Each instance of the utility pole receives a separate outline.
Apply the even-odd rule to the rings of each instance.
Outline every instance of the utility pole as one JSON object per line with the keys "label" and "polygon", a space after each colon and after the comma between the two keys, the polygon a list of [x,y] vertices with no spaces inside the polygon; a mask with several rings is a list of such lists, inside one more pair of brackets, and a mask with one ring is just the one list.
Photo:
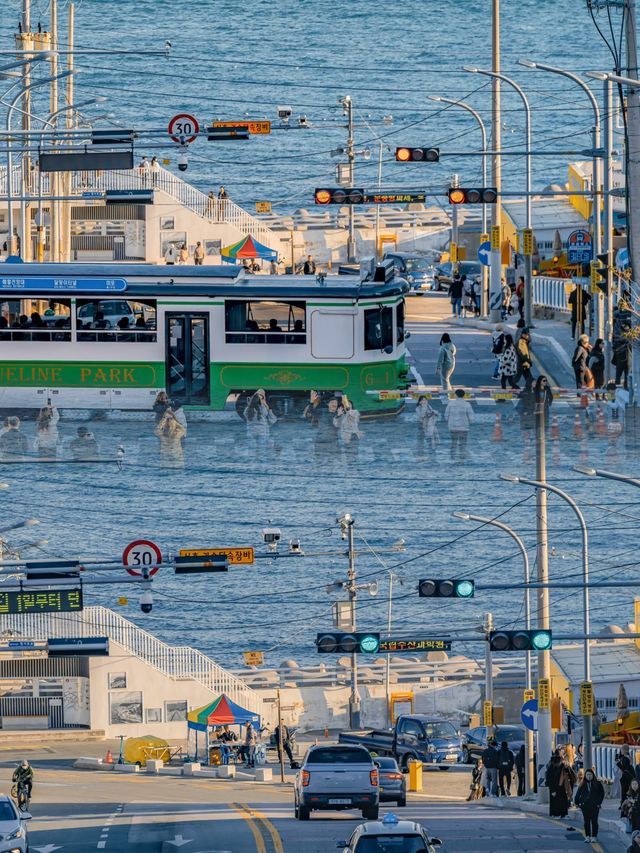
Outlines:
{"label": "utility pole", "polygon": [[[351,626],[352,631],[356,631],[356,603],[357,593],[355,559],[354,530],[354,520],[348,513],[338,519],[342,530],[348,541],[348,570],[346,587],[349,595]],[[357,653],[353,652],[351,656],[351,690],[349,702],[349,717],[351,729],[361,729],[361,703],[358,686]]]}
{"label": "utility pole", "polygon": [[[452,225],[450,241],[450,245],[454,244],[458,247],[459,231],[459,205],[455,204],[452,207]],[[459,187],[459,174],[452,174],[450,185],[453,189]],[[457,261],[452,264],[452,277],[453,275],[453,270],[458,268]]]}
{"label": "utility pole", "polygon": [[[494,628],[493,613],[486,613],[483,628],[486,636],[485,651],[485,701],[490,702],[492,709],[492,724],[493,722],[493,703],[494,699],[493,692],[493,678],[491,645],[489,641],[490,633]],[[489,728],[488,741],[493,734],[493,723]]]}
{"label": "utility pole", "polygon": [[[60,240],[59,202],[51,200],[49,208],[50,230],[50,241],[49,262],[56,262],[60,260],[59,248]],[[58,40],[57,0],[51,0],[51,50],[53,51],[51,61],[51,74],[54,78],[58,74],[58,58],[57,54]],[[50,114],[58,113],[58,85],[57,80],[53,79],[51,83],[50,96]],[[49,179],[50,194],[54,196],[61,196],[59,178],[59,173],[52,172]]]}
{"label": "utility pole", "polygon": [[[492,182],[498,193],[496,204],[492,205],[491,218],[492,231],[491,236],[490,297],[489,302],[491,322],[499,322],[501,318],[501,304],[502,298],[501,287],[502,269],[501,246],[501,159],[500,155],[501,143],[501,117],[500,88],[501,80],[497,77],[492,78],[492,148],[493,152],[492,161]],[[492,0],[492,72],[499,74],[501,66],[500,57],[500,0]]]}
{"label": "utility pole", "polygon": [[[63,201],[60,208],[61,216],[61,262],[71,262],[71,202]],[[67,39],[69,52],[67,60],[67,69],[72,72],[74,68],[74,57],[73,53],[74,45],[75,11],[75,4],[71,2],[68,8],[68,34]],[[74,101],[74,77],[71,73],[67,79],[67,90],[66,95],[67,105],[72,105]],[[71,196],[71,186],[72,172],[64,172],[62,176],[62,183],[63,195]],[[71,130],[74,126],[75,118],[74,110],[67,110],[66,115],[66,127]]]}
{"label": "utility pole", "polygon": [[[25,90],[22,102],[22,129],[28,132],[31,128],[31,93],[29,87],[31,79],[31,70],[30,65],[26,64],[23,69],[22,82]],[[27,50],[34,47],[31,31],[31,0],[23,0],[23,5],[18,46]],[[32,258],[30,235],[27,223],[28,222],[25,203],[21,203],[21,257],[28,262]],[[24,148],[21,157],[21,182],[23,196],[27,188],[31,191],[30,181],[31,175],[31,156],[24,153]]]}
{"label": "utility pole", "polygon": [[[633,281],[637,284],[640,273],[640,95],[636,87],[629,87],[626,92],[627,100],[627,112],[626,189],[628,196],[628,215],[627,230],[628,248]],[[627,76],[635,80],[639,80],[636,28],[636,0],[626,0],[625,15]],[[631,347],[632,362],[631,367],[631,402],[636,405],[640,379],[640,354],[637,343],[633,343]],[[635,307],[637,303],[637,295],[633,302]]]}
{"label": "utility pole", "polygon": [[603,248],[607,255],[607,292],[605,297],[606,305],[604,330],[606,375],[607,380],[612,380],[612,367],[613,309],[613,291],[614,283],[613,266],[614,262],[613,241],[613,199],[611,193],[613,186],[613,82],[609,79],[604,80],[604,142],[605,154],[603,187],[604,195],[604,220],[603,224],[604,238],[604,244]]}
{"label": "utility pole", "polygon": [[[376,264],[380,259],[380,205],[376,205],[375,218],[375,239],[374,256],[376,260]],[[377,187],[379,193],[381,189],[383,158],[383,142],[379,141],[379,148],[378,170],[377,179]]]}
{"label": "utility pole", "polygon": [[[540,482],[546,482],[545,404],[547,381],[546,376],[540,376],[536,382],[535,391],[536,479]],[[547,492],[539,487],[536,491],[537,550],[538,583],[549,584],[548,564],[548,537]],[[545,766],[552,753],[552,732],[550,711],[538,709],[538,739],[537,760],[539,766]],[[549,630],[550,626],[549,591],[547,587],[538,589],[537,602],[537,628]],[[546,650],[538,652],[538,679],[550,679],[551,675],[550,651]],[[541,802],[547,801],[548,789],[539,786],[539,798]],[[538,776],[538,766],[534,770]]]}
{"label": "utility pole", "polygon": [[281,698],[281,692],[278,688],[277,693],[278,726],[278,746],[281,782],[284,783],[285,779],[284,772],[284,756],[282,732]]}
{"label": "utility pole", "polygon": [[[347,115],[347,123],[348,131],[346,152],[348,160],[348,168],[349,186],[353,188],[355,180],[355,158],[353,126],[353,104],[350,96],[346,96],[342,102]],[[356,260],[355,243],[355,214],[354,205],[348,204],[348,227],[347,258],[348,262],[352,262]]]}

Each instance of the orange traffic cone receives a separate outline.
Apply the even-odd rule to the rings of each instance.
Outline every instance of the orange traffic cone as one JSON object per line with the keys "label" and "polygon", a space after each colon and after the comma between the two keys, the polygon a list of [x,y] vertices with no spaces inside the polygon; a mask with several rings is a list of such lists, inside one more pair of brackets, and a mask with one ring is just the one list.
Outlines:
{"label": "orange traffic cone", "polygon": [[113,764],[114,762],[113,756],[111,751],[112,750],[108,749],[105,756],[104,761],[103,763],[108,764]]}
{"label": "orange traffic cone", "polygon": [[329,735],[329,732],[328,727],[325,727],[324,732],[324,737],[328,739]]}
{"label": "orange traffic cone", "polygon": [[552,416],[551,429],[551,437],[552,441],[559,441],[560,437],[560,431],[559,426],[558,419],[557,415],[553,414]]}
{"label": "orange traffic cone", "polygon": [[503,433],[501,421],[501,412],[496,412],[496,416],[495,421],[492,439],[493,442],[503,442]]}
{"label": "orange traffic cone", "polygon": [[607,435],[607,430],[603,408],[599,406],[596,411],[596,431],[599,436],[603,437]]}
{"label": "orange traffic cone", "polygon": [[575,439],[579,440],[584,437],[584,432],[582,424],[582,420],[579,412],[576,412],[574,420],[573,435]]}

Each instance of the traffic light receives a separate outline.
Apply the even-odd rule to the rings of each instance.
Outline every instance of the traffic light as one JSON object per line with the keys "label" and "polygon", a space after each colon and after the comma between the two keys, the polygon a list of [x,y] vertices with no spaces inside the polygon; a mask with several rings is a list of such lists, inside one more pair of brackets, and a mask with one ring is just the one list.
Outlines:
{"label": "traffic light", "polygon": [[347,188],[339,187],[337,188],[323,188],[315,189],[315,203],[321,205],[334,204],[347,205],[351,205],[363,203],[364,199],[364,190],[356,188]]}
{"label": "traffic light", "polygon": [[316,644],[319,653],[351,654],[353,653],[376,654],[380,646],[380,634],[373,632],[331,632],[317,633]]}
{"label": "traffic light", "polygon": [[489,639],[490,649],[497,652],[512,651],[545,651],[551,649],[552,645],[552,632],[549,630],[519,630],[515,631],[493,631],[489,633]]}
{"label": "traffic light", "polygon": [[440,156],[440,152],[439,148],[421,148],[396,147],[395,158],[397,162],[439,162]]}
{"label": "traffic light", "polygon": [[497,189],[492,187],[482,188],[473,188],[453,187],[448,190],[449,203],[453,205],[466,204],[493,204],[497,203],[498,193]]}
{"label": "traffic light", "polygon": [[609,271],[608,264],[609,257],[608,253],[598,254],[596,260],[592,261],[590,265],[591,287],[592,294],[600,290],[605,296],[608,292],[608,275]]}
{"label": "traffic light", "polygon": [[433,598],[470,598],[474,597],[475,591],[475,584],[473,580],[461,579],[421,579],[419,582],[419,596]]}

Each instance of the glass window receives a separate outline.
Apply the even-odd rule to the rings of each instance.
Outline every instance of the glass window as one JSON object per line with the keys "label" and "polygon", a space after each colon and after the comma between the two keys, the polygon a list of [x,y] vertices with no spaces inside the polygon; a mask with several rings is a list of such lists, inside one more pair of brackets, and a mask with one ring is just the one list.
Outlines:
{"label": "glass window", "polygon": [[71,300],[52,300],[32,297],[15,300],[1,302],[0,315],[0,340],[25,341],[71,341]]}
{"label": "glass window", "polygon": [[427,849],[425,840],[421,835],[415,834],[406,834],[392,833],[394,834],[375,836],[367,835],[360,838],[356,847],[356,853],[426,853]]}
{"label": "glass window", "polygon": [[120,299],[78,300],[76,306],[77,340],[83,342],[89,341],[131,343],[145,343],[157,341],[157,315],[156,300],[135,301],[119,298]]}
{"label": "glass window", "polygon": [[405,307],[405,303],[404,299],[400,301],[396,307],[396,317],[397,339],[398,345],[404,341]]}
{"label": "glass window", "polygon": [[227,343],[260,344],[272,344],[276,343],[299,344],[306,344],[306,311],[304,302],[258,301],[230,301],[225,301],[225,327]]}
{"label": "glass window", "polygon": [[[17,815],[13,806],[10,802],[6,801],[0,801],[0,822],[14,822],[18,820]],[[5,828],[5,831],[7,831],[11,828]]]}
{"label": "glass window", "polygon": [[456,731],[453,725],[448,722],[436,722],[434,723],[425,723],[424,726],[427,739],[456,737]]}
{"label": "glass window", "polygon": [[368,751],[363,748],[345,748],[340,746],[315,749],[309,753],[306,762],[308,764],[372,764],[372,760]]}
{"label": "glass window", "polygon": [[409,258],[405,260],[406,272],[428,272],[430,269],[430,262],[425,258]]}
{"label": "glass window", "polygon": [[377,308],[364,311],[365,333],[365,341],[364,346],[365,350],[378,350],[383,351],[389,346],[393,347],[393,313],[391,307],[381,306]]}
{"label": "glass window", "polygon": [[525,734],[524,729],[503,729],[497,728],[495,734],[496,740],[500,743],[505,740],[507,743],[522,742],[525,740]]}
{"label": "glass window", "polygon": [[418,737],[423,734],[420,724],[413,720],[404,720],[402,724],[402,733],[413,736]]}

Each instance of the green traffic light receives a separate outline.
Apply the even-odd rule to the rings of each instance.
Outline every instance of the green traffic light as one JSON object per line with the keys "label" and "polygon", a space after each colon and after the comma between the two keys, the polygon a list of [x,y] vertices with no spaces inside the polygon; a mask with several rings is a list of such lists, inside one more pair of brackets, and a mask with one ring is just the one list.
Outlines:
{"label": "green traffic light", "polygon": [[474,597],[474,585],[473,581],[465,580],[461,580],[456,585],[456,596],[461,598],[465,598]]}
{"label": "green traffic light", "polygon": [[375,636],[371,635],[363,636],[360,642],[360,648],[361,652],[371,654],[376,653],[379,649],[379,639]]}
{"label": "green traffic light", "polygon": [[532,637],[532,645],[534,649],[542,651],[550,649],[552,646],[552,638],[550,632],[542,631],[543,632],[534,633]]}

